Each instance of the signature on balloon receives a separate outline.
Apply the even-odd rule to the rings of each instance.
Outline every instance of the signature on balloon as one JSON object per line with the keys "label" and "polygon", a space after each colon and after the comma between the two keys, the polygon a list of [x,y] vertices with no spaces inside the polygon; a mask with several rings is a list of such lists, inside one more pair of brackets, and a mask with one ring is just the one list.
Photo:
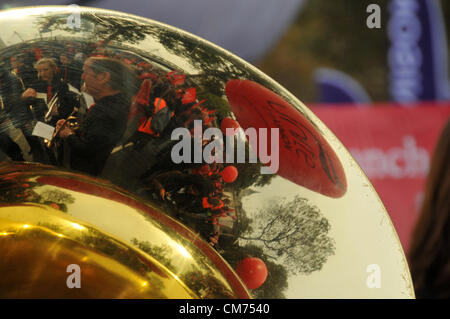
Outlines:
{"label": "signature on balloon", "polygon": [[[209,164],[214,163],[246,163],[246,153],[248,153],[248,163],[257,163],[258,159],[263,165],[260,169],[261,174],[273,174],[277,173],[279,166],[279,128],[260,128],[257,130],[251,126],[245,130],[227,127],[225,133],[225,139],[220,128],[210,127],[203,132],[203,127],[202,120],[195,120],[193,130],[189,130],[181,127],[174,130],[171,135],[171,140],[180,140],[172,148],[171,153],[171,157],[174,163],[178,164],[183,163],[201,163],[204,161]],[[268,151],[268,145],[270,145],[270,155]],[[270,141],[268,135],[268,129],[270,132]]]}

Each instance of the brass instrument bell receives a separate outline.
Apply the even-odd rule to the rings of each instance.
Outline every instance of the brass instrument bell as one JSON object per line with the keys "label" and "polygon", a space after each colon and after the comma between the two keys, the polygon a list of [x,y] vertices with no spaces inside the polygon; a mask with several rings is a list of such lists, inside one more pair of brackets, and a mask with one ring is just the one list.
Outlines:
{"label": "brass instrument bell", "polygon": [[[6,298],[283,298],[414,298],[414,293],[406,259],[389,216],[371,184],[348,152],[328,128],[300,101],[277,83],[248,63],[220,48],[187,32],[147,19],[123,13],[99,9],[43,6],[0,11],[0,26],[3,38],[12,39],[0,52],[3,61],[22,51],[56,55],[64,50],[71,53],[74,68],[81,68],[86,58],[96,56],[111,57],[125,63],[136,72],[138,81],[135,88],[128,87],[124,80],[121,90],[133,92],[123,135],[105,157],[101,172],[93,175],[83,170],[83,166],[67,168],[37,155],[34,162],[1,162],[0,170],[0,296]],[[35,141],[40,137],[28,135],[32,155],[44,152]],[[250,285],[257,267],[262,266],[268,271],[260,275],[258,285]],[[190,158],[180,151],[182,141],[194,147]],[[80,25],[68,24],[76,15]],[[114,134],[117,127],[112,127],[103,134]],[[11,36],[19,29],[23,39]],[[79,122],[70,122],[75,129]],[[181,132],[175,139],[172,132]]]}

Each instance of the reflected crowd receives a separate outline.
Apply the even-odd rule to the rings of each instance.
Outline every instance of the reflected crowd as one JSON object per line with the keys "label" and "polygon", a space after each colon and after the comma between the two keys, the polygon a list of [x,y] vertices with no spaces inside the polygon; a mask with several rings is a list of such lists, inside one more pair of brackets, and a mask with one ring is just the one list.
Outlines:
{"label": "reflected crowd", "polygon": [[[205,99],[197,97],[199,89],[187,75],[175,70],[171,70],[127,51],[106,48],[101,44],[95,44],[72,41],[58,46],[43,43],[4,54],[0,63],[0,96],[1,100],[0,133],[0,161],[17,161],[36,162],[59,167],[105,179],[152,202],[170,209],[174,217],[198,231],[212,246],[220,250],[219,240],[224,229],[220,221],[226,219],[228,223],[227,230],[231,232],[236,215],[233,208],[231,193],[226,190],[227,184],[235,181],[238,175],[237,167],[215,162],[188,163],[175,164],[171,157],[171,149],[176,142],[170,138],[174,129],[182,127],[193,132],[195,120],[202,120],[203,129],[219,126],[222,119],[216,118],[215,111],[204,106]],[[204,146],[215,139],[211,138],[202,142]]]}

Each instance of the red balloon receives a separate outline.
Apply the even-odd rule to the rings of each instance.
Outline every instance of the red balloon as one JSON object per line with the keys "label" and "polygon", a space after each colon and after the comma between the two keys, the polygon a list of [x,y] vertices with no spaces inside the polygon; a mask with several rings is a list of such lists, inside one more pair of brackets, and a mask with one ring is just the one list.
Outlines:
{"label": "red balloon", "polygon": [[261,286],[265,281],[267,277],[268,273],[267,268],[265,264],[261,259],[254,257],[250,257],[242,260],[238,263],[236,270],[237,273],[249,289],[255,289]]}
{"label": "red balloon", "polygon": [[226,183],[231,183],[235,181],[238,176],[238,171],[236,167],[231,165],[224,168],[221,174],[223,179]]}
{"label": "red balloon", "polygon": [[224,134],[227,135],[227,128],[229,128],[233,129],[233,133],[230,135],[235,135],[237,132],[240,126],[238,122],[229,117],[227,117],[223,119],[221,123],[221,129]]}
{"label": "red balloon", "polygon": [[[320,131],[307,116],[274,92],[255,82],[248,80],[235,79],[227,82],[225,90],[231,108],[242,129],[254,128],[258,130],[262,128],[279,128],[279,138],[274,143],[279,145],[279,168],[277,174],[295,183],[311,190],[333,198],[338,198],[344,195],[347,189],[346,175],[342,164],[336,153]],[[267,135],[267,150],[272,147],[271,134]],[[254,150],[258,150],[258,145],[253,145],[250,139],[249,144]]]}

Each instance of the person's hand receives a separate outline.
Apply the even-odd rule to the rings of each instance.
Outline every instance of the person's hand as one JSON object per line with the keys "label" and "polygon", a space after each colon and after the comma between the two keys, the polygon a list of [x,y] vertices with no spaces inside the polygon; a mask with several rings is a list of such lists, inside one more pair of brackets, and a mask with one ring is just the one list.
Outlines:
{"label": "person's hand", "polygon": [[65,138],[69,136],[70,135],[74,134],[74,132],[68,127],[66,126],[62,128],[58,135],[62,138],[64,139]]}
{"label": "person's hand", "polygon": [[209,243],[212,247],[216,247],[214,246],[218,245],[218,237],[220,236],[216,235],[213,235],[215,236],[210,236],[209,239]]}
{"label": "person's hand", "polygon": [[64,124],[66,120],[65,119],[61,119],[57,121],[56,125],[56,129],[59,129],[63,124],[64,126]]}
{"label": "person's hand", "polygon": [[30,88],[29,88],[25,90],[22,95],[22,98],[36,97],[37,93],[34,89]]}

